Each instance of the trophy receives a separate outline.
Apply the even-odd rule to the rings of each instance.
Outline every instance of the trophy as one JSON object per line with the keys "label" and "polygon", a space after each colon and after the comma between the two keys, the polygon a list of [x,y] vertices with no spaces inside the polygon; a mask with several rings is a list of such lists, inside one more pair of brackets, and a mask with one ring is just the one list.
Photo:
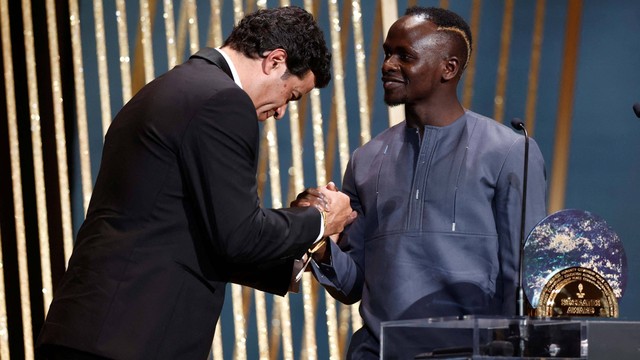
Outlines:
{"label": "trophy", "polygon": [[623,295],[627,279],[627,262],[622,242],[617,235],[603,219],[590,212],[572,209],[558,211],[548,216],[535,226],[527,238],[524,249],[524,291],[531,305],[530,315],[542,317],[600,317],[617,318],[619,314],[618,304]]}

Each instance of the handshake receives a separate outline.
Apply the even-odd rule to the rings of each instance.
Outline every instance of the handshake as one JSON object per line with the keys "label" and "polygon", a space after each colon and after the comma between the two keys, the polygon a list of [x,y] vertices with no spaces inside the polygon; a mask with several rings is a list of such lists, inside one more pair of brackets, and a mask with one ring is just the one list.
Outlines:
{"label": "handshake", "polygon": [[317,208],[322,214],[324,222],[324,231],[322,237],[335,237],[341,233],[346,226],[355,220],[357,214],[350,206],[350,200],[347,195],[339,191],[333,182],[329,182],[327,185],[315,188],[307,188],[297,196],[296,200],[292,201],[290,207],[304,207],[313,206]]}
{"label": "handshake", "polygon": [[326,262],[329,255],[329,251],[327,251],[327,237],[336,243],[345,226],[356,220],[357,214],[350,206],[350,200],[347,195],[339,191],[333,182],[329,182],[326,186],[315,188],[308,188],[298,195],[296,200],[292,201],[290,207],[305,207],[314,206],[321,212],[324,223],[324,228],[321,240],[314,243],[304,256],[299,260],[295,260],[291,283],[290,282],[289,291],[294,292],[299,292],[299,283],[303,272],[307,270],[309,264],[312,258],[322,262]]}

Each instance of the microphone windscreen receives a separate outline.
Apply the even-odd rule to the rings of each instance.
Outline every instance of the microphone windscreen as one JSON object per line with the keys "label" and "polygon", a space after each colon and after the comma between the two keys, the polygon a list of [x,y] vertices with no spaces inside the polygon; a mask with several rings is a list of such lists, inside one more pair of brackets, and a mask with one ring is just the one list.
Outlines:
{"label": "microphone windscreen", "polygon": [[524,124],[523,123],[520,119],[516,118],[515,118],[511,120],[511,125],[514,129],[519,130],[523,129],[524,128]]}
{"label": "microphone windscreen", "polygon": [[639,119],[640,117],[640,103],[635,103],[633,106],[633,110],[635,114]]}

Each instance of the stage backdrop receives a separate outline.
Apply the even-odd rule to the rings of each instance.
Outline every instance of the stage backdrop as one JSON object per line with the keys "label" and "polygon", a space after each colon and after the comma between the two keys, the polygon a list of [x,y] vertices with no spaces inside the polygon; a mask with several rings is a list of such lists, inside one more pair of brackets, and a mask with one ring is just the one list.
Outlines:
{"label": "stage backdrop", "polygon": [[[383,103],[380,83],[381,45],[387,28],[408,5],[443,6],[458,12],[471,24],[475,49],[459,91],[465,107],[508,124],[512,118],[521,118],[542,149],[547,165],[549,213],[566,208],[586,209],[606,219],[623,241],[629,264],[629,281],[620,308],[620,318],[640,321],[640,302],[638,220],[640,209],[640,124],[631,107],[640,100],[640,2],[633,0],[592,1],[572,0],[457,0],[453,1],[335,0],[280,1],[204,0],[118,0],[18,1],[0,0],[1,66],[3,70],[0,109],[0,231],[2,271],[0,278],[0,359],[33,359],[33,345],[72,248],[74,236],[84,217],[99,164],[104,134],[113,116],[140,87],[187,58],[202,46],[219,46],[239,17],[258,8],[292,4],[311,10],[322,25],[333,52],[333,80],[328,88],[314,92],[289,107],[288,115],[277,123],[271,119],[263,127],[259,176],[261,196],[266,207],[285,207],[301,189],[334,180],[338,184],[352,150],[392,124],[402,120],[402,107],[389,109]],[[356,306],[338,305],[307,276],[303,281],[302,293],[282,298],[231,285],[211,353],[214,359],[312,359],[342,359],[351,333],[362,324]]]}

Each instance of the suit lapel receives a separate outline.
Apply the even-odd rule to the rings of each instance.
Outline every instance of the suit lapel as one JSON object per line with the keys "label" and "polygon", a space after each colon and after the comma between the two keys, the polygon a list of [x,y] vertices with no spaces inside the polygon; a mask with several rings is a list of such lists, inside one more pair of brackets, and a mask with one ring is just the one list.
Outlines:
{"label": "suit lapel", "polygon": [[222,70],[230,77],[233,79],[233,76],[231,70],[228,65],[227,61],[224,58],[219,51],[213,48],[206,47],[200,50],[196,53],[191,56],[192,58],[195,57],[202,58],[212,63],[217,66]]}

